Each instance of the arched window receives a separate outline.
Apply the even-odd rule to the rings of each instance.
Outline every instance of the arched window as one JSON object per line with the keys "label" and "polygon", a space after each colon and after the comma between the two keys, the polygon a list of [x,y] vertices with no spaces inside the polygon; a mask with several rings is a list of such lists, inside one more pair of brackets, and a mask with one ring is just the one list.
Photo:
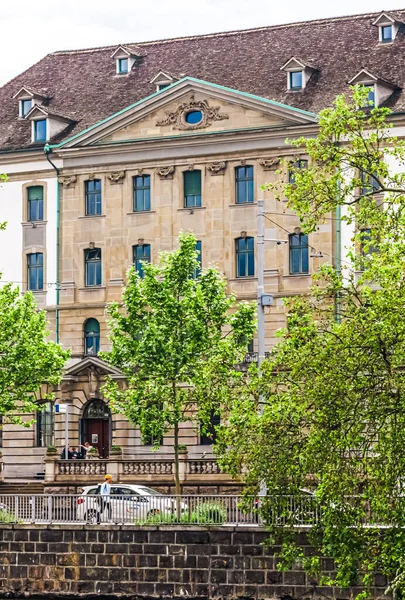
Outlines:
{"label": "arched window", "polygon": [[84,326],[84,354],[98,354],[100,346],[100,326],[98,321],[94,318],[90,318],[85,321]]}

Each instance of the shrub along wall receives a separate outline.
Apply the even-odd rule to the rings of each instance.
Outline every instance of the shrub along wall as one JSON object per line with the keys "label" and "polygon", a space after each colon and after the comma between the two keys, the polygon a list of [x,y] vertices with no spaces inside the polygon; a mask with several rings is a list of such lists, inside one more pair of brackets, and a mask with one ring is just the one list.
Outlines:
{"label": "shrub along wall", "polygon": [[[143,598],[167,597],[208,598],[278,598],[283,600],[313,597],[347,599],[359,591],[355,589],[343,590],[320,587],[301,570],[279,573],[276,568],[275,548],[263,545],[267,534],[259,528],[207,527],[188,526],[164,527],[137,527],[106,525],[97,526],[53,525],[46,526],[28,525],[1,525],[0,530],[0,596],[75,596],[98,595],[120,597],[137,596]],[[373,594],[375,598],[383,596],[386,582],[383,577],[378,576]],[[333,570],[333,562],[324,558],[323,565],[326,572]],[[305,538],[306,533],[296,533]]]}

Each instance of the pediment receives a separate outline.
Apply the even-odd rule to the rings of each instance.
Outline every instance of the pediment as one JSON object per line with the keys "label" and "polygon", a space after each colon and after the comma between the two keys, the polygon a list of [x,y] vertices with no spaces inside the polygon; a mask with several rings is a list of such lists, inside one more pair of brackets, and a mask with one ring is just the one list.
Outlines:
{"label": "pediment", "polygon": [[[169,87],[146,98],[126,108],[59,145],[64,148],[79,147],[141,140],[172,136],[189,135],[195,133],[218,133],[236,130],[309,124],[317,122],[317,115],[270,100],[188,77],[174,83]],[[203,114],[200,121],[188,123],[186,117],[192,111],[199,111]]]}
{"label": "pediment", "polygon": [[118,369],[110,365],[106,362],[96,356],[87,356],[73,365],[67,368],[62,379],[68,379],[72,377],[76,377],[96,370],[100,375],[104,376],[108,375],[114,378],[120,379],[125,377],[123,373]]}

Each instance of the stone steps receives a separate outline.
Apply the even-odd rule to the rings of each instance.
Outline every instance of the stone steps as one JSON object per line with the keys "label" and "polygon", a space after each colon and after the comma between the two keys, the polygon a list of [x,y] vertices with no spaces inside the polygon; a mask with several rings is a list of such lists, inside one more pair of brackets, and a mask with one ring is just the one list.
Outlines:
{"label": "stone steps", "polygon": [[5,494],[44,494],[44,483],[37,481],[33,481],[31,482],[6,482],[0,483],[0,495]]}

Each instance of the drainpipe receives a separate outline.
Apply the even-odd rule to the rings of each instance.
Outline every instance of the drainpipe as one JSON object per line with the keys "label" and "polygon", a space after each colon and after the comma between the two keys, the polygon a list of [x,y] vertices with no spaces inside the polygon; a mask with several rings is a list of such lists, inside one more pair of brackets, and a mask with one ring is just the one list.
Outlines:
{"label": "drainpipe", "polygon": [[[335,213],[335,270],[338,275],[342,274],[341,273],[341,206],[337,205]],[[340,307],[340,294],[341,293],[337,292],[335,300],[335,314],[336,322],[339,323],[341,322]]]}
{"label": "drainpipe", "polygon": [[59,226],[60,216],[60,198],[59,189],[60,185],[58,179],[60,171],[52,161],[50,158],[49,154],[51,151],[49,144],[45,144],[44,150],[46,158],[52,167],[56,172],[57,177],[56,178],[56,283],[55,281],[56,289],[56,297],[55,320],[55,331],[56,343],[59,343],[59,272],[60,236]]}

